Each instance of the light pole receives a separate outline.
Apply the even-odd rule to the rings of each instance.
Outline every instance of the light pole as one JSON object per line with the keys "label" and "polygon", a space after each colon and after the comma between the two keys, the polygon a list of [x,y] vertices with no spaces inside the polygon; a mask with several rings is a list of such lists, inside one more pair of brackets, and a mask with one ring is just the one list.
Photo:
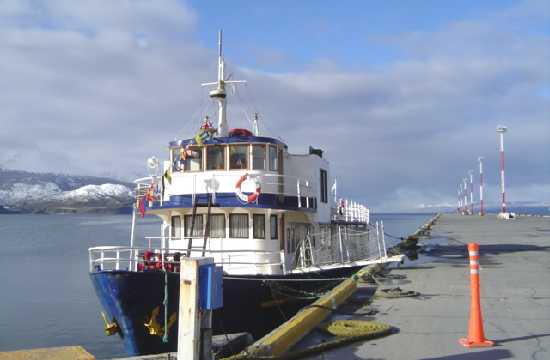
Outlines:
{"label": "light pole", "polygon": [[468,212],[468,187],[467,178],[463,178],[463,186],[464,204],[464,212],[467,216]]}
{"label": "light pole", "polygon": [[507,127],[499,125],[496,130],[496,131],[499,136],[500,163],[500,183],[501,189],[502,213],[506,213],[506,200],[505,191],[504,168],[504,133],[507,132]]}
{"label": "light pole", "polygon": [[480,184],[479,190],[480,206],[480,216],[484,216],[484,209],[483,190],[483,161],[484,157],[478,157],[479,166]]}
{"label": "light pole", "polygon": [[474,213],[474,208],[473,189],[473,170],[469,170],[468,172],[470,180],[470,190],[469,188],[470,196],[470,214],[473,215]]}

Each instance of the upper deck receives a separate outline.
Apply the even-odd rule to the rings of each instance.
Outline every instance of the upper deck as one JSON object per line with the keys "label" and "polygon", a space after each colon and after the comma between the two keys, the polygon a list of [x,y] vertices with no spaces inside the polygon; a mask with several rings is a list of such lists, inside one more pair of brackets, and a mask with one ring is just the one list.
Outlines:
{"label": "upper deck", "polygon": [[[191,208],[196,201],[206,204],[208,196],[212,197],[216,207],[249,207],[294,210],[316,211],[319,187],[315,177],[319,170],[314,172],[302,171],[296,172],[292,157],[288,153],[286,144],[274,138],[254,136],[241,129],[240,133],[225,137],[212,137],[204,141],[196,138],[173,141],[169,143],[169,159],[163,163],[163,177],[157,177],[155,190],[158,196],[149,204],[148,209],[175,208]],[[314,163],[327,162],[312,154],[311,159],[311,169],[315,168]],[[143,191],[151,183],[147,182],[142,185]],[[325,175],[323,182],[325,188],[327,180]]]}

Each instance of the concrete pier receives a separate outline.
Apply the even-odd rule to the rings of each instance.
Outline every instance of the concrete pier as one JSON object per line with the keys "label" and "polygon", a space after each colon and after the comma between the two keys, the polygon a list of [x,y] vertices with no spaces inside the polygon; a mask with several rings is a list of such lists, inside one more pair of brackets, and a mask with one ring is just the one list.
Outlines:
{"label": "concrete pier", "polygon": [[62,347],[41,348],[6,352],[0,352],[0,360],[93,360],[96,358],[80,346],[64,346]]}
{"label": "concrete pier", "polygon": [[[390,274],[402,274],[408,279],[399,285],[403,291],[410,290],[421,292],[419,297],[389,299],[375,297],[370,307],[380,311],[374,318],[399,328],[399,333],[380,339],[354,344],[321,355],[323,359],[418,359],[430,360],[443,359],[449,360],[498,359],[550,359],[550,218],[532,217],[520,217],[514,220],[497,220],[495,215],[473,216],[443,215],[436,223],[431,232],[432,236],[419,239],[422,249],[418,259],[392,270]],[[493,348],[466,349],[457,342],[459,338],[467,336],[470,300],[469,265],[466,245],[469,241],[480,243],[480,261],[481,303],[486,337],[496,343]]]}

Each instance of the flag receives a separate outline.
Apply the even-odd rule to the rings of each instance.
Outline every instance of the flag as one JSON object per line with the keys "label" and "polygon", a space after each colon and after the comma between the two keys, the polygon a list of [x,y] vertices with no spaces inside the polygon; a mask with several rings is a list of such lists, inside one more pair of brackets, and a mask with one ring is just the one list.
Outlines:
{"label": "flag", "polygon": [[167,169],[164,173],[163,178],[165,178],[168,183],[171,184],[171,182],[172,178],[170,169]]}
{"label": "flag", "polygon": [[196,135],[194,139],[196,140],[194,141],[198,144],[196,145],[202,145],[202,139],[200,134],[198,135]]}
{"label": "flag", "polygon": [[139,212],[141,217],[143,218],[145,214],[145,196],[141,196],[143,197],[140,197],[138,205]]}

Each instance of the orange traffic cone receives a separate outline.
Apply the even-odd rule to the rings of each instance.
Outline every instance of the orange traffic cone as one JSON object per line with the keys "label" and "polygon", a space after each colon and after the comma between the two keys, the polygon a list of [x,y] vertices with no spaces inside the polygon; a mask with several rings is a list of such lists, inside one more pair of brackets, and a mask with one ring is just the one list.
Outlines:
{"label": "orange traffic cone", "polygon": [[469,326],[468,337],[459,339],[459,343],[466,347],[489,347],[494,345],[494,342],[486,339],[484,334],[483,323],[480,304],[479,286],[479,245],[476,243],[469,243],[468,247],[470,263],[471,308],[470,311]]}

